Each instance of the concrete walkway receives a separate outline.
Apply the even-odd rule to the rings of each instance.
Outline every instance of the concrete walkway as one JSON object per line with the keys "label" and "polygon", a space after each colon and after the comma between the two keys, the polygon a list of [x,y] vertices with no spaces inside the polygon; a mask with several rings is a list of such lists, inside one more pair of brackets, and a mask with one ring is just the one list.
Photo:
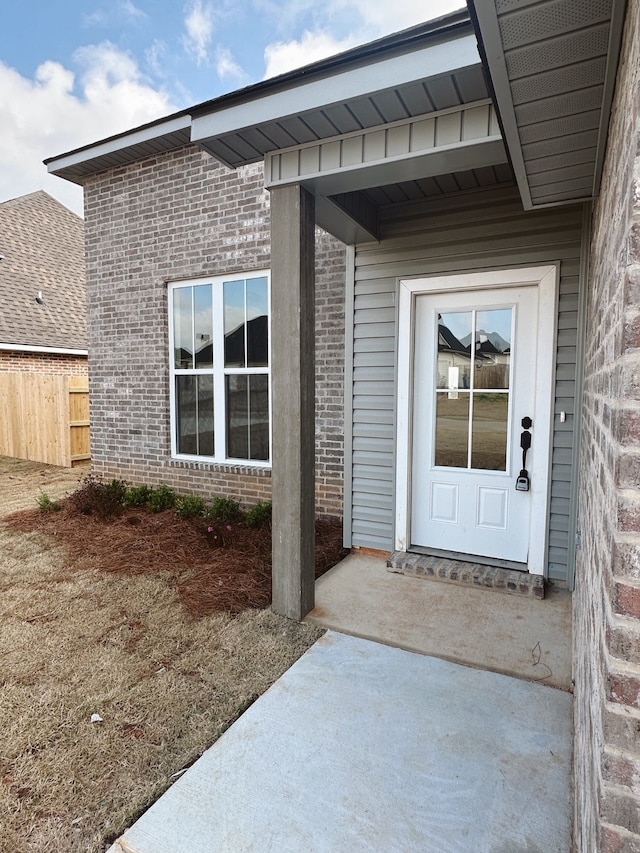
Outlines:
{"label": "concrete walkway", "polygon": [[382,558],[351,554],[316,582],[316,607],[306,619],[322,626],[466,665],[527,679],[570,691],[572,685],[571,594],[566,590],[551,587],[543,601],[494,591],[389,573]]}
{"label": "concrete walkway", "polygon": [[571,849],[571,695],[559,690],[329,631],[208,750],[110,849],[114,853],[357,853],[565,853]]}

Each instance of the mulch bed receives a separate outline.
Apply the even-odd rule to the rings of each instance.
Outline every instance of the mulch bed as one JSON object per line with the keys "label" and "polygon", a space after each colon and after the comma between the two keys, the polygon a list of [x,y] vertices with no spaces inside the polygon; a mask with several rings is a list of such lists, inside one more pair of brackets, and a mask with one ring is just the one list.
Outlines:
{"label": "mulch bed", "polygon": [[[143,509],[127,509],[109,520],[78,513],[66,500],[59,512],[44,513],[34,510],[18,513],[4,520],[12,529],[23,532],[39,531],[56,539],[66,551],[65,570],[70,572],[91,569],[124,575],[169,574],[184,607],[194,618],[219,612],[237,614],[248,608],[264,608],[271,603],[271,529],[251,529],[242,522],[230,524],[179,519],[173,509],[155,514]],[[342,547],[342,522],[336,519],[317,519],[316,524],[315,572],[318,577],[341,560],[349,552]]]}

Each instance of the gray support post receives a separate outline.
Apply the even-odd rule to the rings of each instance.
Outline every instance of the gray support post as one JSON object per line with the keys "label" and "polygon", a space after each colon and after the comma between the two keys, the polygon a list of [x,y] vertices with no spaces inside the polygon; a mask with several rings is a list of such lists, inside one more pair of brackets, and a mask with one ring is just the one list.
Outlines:
{"label": "gray support post", "polygon": [[273,441],[272,456],[273,541],[272,548],[272,607],[275,612],[295,620],[301,620],[314,606],[315,496],[315,222],[314,197],[302,187],[296,185],[271,190],[271,293]]}

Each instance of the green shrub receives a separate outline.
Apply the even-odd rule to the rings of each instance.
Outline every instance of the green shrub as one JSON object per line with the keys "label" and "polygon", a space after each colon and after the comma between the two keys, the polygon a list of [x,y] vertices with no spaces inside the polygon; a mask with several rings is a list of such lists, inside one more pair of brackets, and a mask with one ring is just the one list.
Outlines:
{"label": "green shrub", "polygon": [[191,518],[204,518],[207,514],[207,505],[204,499],[200,497],[191,495],[179,497],[176,502],[176,515],[180,518],[186,519]]}
{"label": "green shrub", "polygon": [[239,503],[234,499],[223,497],[214,497],[208,512],[208,518],[214,521],[218,521],[228,523],[237,522],[243,519],[244,514]]}
{"label": "green shrub", "polygon": [[157,513],[173,508],[176,502],[176,495],[173,489],[163,484],[154,489],[152,489],[147,501],[147,506],[150,511]]}
{"label": "green shrub", "polygon": [[146,507],[152,492],[152,489],[146,485],[142,485],[140,486],[134,486],[129,488],[126,493],[123,501],[123,505],[128,508]]}
{"label": "green shrub", "polygon": [[125,481],[116,479],[106,482],[92,474],[84,478],[82,487],[70,496],[68,500],[73,509],[77,512],[87,515],[95,514],[103,518],[108,518],[121,512],[127,488]]}
{"label": "green shrub", "polygon": [[46,513],[60,511],[62,507],[60,501],[52,500],[45,492],[41,492],[40,496],[36,499],[41,513]]}
{"label": "green shrub", "polygon": [[248,511],[245,519],[248,527],[261,529],[271,526],[272,512],[272,503],[269,501],[258,503]]}

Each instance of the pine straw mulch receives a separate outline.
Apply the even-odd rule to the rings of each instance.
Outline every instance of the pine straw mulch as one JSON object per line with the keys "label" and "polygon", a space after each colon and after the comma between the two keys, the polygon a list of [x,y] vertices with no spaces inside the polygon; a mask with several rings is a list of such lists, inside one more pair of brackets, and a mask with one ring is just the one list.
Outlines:
{"label": "pine straw mulch", "polygon": [[[223,612],[236,615],[248,608],[262,609],[271,603],[271,529],[251,529],[242,522],[230,524],[179,519],[173,509],[156,514],[144,509],[124,509],[114,517],[107,519],[79,513],[67,499],[59,512],[42,513],[38,509],[19,512],[3,520],[11,529],[22,532],[41,532],[50,536],[63,546],[66,555],[65,570],[70,573],[90,569],[121,575],[168,575],[182,604],[191,616],[201,617]],[[349,552],[342,546],[342,524],[338,519],[322,519],[316,520],[315,573],[317,578],[341,560]]]}

